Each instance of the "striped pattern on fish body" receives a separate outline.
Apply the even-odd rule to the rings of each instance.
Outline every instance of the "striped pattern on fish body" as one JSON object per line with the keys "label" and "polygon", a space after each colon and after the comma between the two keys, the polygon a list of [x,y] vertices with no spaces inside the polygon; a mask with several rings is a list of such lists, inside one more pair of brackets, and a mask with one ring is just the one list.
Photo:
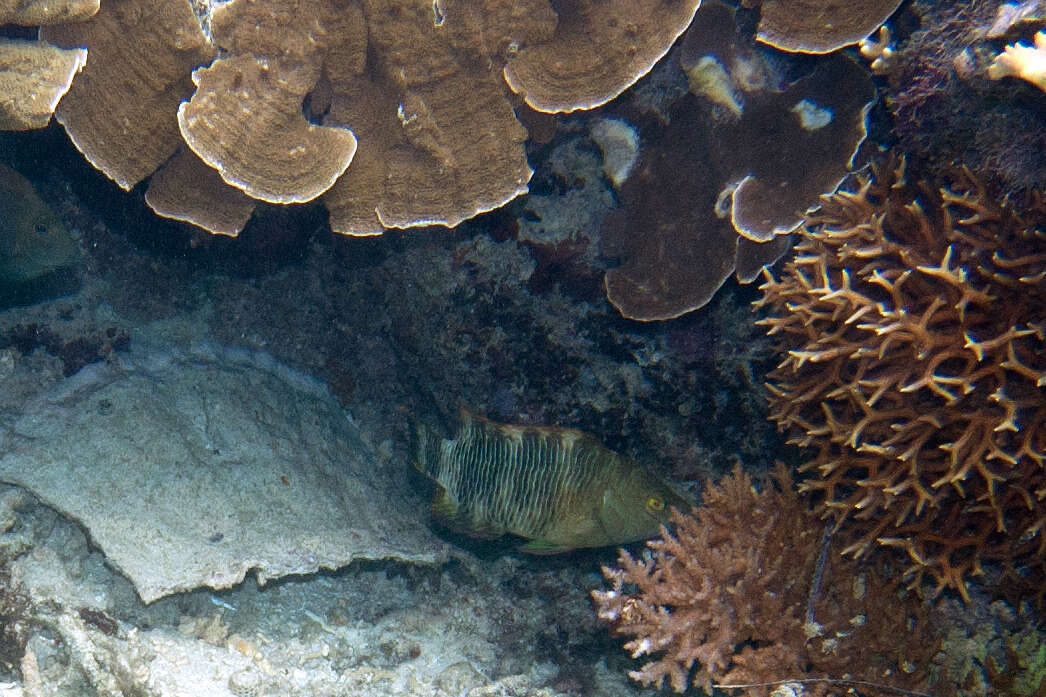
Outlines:
{"label": "striped pattern on fish body", "polygon": [[438,489],[432,505],[433,516],[442,524],[454,530],[477,537],[496,537],[509,533],[530,539],[524,551],[547,553],[630,542],[658,534],[660,524],[667,520],[668,505],[682,506],[684,502],[644,468],[601,445],[595,438],[571,429],[551,427],[524,427],[499,424],[466,413],[454,440],[439,439],[419,426],[418,468],[436,482]]}

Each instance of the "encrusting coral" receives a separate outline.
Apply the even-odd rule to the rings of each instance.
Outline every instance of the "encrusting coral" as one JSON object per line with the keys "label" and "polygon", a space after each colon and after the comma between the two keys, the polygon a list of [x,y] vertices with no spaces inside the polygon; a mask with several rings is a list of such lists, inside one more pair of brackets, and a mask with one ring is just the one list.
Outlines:
{"label": "encrusting coral", "polygon": [[663,529],[661,538],[648,542],[649,557],[635,557],[622,549],[617,567],[603,567],[612,590],[592,592],[601,618],[610,622],[616,634],[631,637],[624,646],[634,657],[652,657],[630,676],[642,683],[660,686],[667,680],[676,692],[685,692],[690,684],[712,695],[712,688],[741,689],[751,697],[766,697],[788,684],[810,697],[841,693],[839,688],[861,685],[862,694],[895,694],[928,688],[931,664],[941,644],[925,607],[912,593],[900,595],[880,570],[858,568],[857,562],[838,554],[840,545],[796,491],[788,471],[780,464],[774,482],[758,492],[739,467],[717,484],[708,484],[701,506],[688,515],[673,511],[674,534]]}
{"label": "encrusting coral", "polygon": [[776,279],[768,274],[760,304],[771,316],[761,321],[777,339],[783,359],[771,376],[771,418],[813,455],[801,469],[817,474],[801,486],[819,494],[824,515],[838,519],[852,539],[847,550],[859,556],[879,545],[906,552],[905,574],[914,588],[926,577],[967,597],[967,579],[982,574],[982,562],[998,562],[1008,587],[1018,594],[1041,595],[1046,563],[1046,324],[1046,206],[1040,194],[1019,210],[1011,202],[994,200],[966,170],[956,170],[945,187],[906,176],[903,161],[861,180],[859,188],[824,197],[819,212],[809,215],[794,257]]}

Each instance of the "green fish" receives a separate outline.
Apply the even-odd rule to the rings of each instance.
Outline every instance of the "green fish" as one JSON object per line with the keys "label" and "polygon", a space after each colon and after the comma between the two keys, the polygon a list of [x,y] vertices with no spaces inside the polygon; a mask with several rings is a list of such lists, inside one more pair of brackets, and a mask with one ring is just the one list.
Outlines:
{"label": "green fish", "polygon": [[33,279],[73,263],[77,258],[79,250],[78,244],[61,220],[38,195],[30,182],[15,170],[0,164],[0,283],[19,283]]}
{"label": "green fish", "polygon": [[460,428],[453,440],[441,439],[420,424],[416,424],[417,448],[416,467],[435,482],[437,488],[431,507],[434,519],[451,530],[479,538],[495,538],[508,533],[529,539],[520,550],[543,555],[583,548],[623,544],[652,537],[668,519],[670,505],[685,510],[687,502],[639,464],[608,449],[591,436],[572,429],[502,425],[462,411]]}

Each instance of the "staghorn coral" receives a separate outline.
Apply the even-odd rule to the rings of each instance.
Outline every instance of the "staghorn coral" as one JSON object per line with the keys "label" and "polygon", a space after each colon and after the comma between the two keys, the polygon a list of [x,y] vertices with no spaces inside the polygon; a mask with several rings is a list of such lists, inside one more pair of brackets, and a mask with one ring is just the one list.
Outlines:
{"label": "staghorn coral", "polygon": [[[638,559],[622,549],[616,567],[602,569],[613,590],[592,592],[601,618],[610,622],[616,634],[632,637],[624,646],[635,657],[653,657],[630,676],[640,682],[660,686],[667,680],[675,692],[684,692],[690,683],[711,695],[713,688],[736,686],[754,697],[766,697],[773,688],[788,683],[810,696],[834,693],[837,685],[864,683],[863,694],[896,694],[901,689],[925,689],[929,682],[929,669],[939,643],[925,610],[911,594],[899,597],[879,571],[861,570],[854,561],[837,554],[839,545],[796,492],[787,469],[779,463],[775,485],[757,491],[739,466],[719,483],[707,486],[701,506],[688,515],[673,511],[674,534],[663,531],[661,538],[647,543],[651,557]],[[907,634],[907,642],[896,643],[897,633]]]}
{"label": "staghorn coral", "polygon": [[967,170],[957,171],[945,187],[906,177],[903,163],[862,179],[858,190],[824,197],[820,211],[809,216],[794,258],[776,279],[768,273],[761,302],[771,315],[763,320],[784,358],[771,376],[771,417],[799,445],[813,452],[803,469],[818,475],[801,486],[820,495],[823,514],[845,522],[853,541],[846,550],[860,556],[879,544],[906,552],[906,575],[914,588],[928,575],[941,588],[954,588],[967,599],[967,579],[982,574],[982,561],[998,561],[1019,593],[1041,594],[1046,562],[1046,387],[1046,210],[1041,195],[1022,213],[990,197]]}

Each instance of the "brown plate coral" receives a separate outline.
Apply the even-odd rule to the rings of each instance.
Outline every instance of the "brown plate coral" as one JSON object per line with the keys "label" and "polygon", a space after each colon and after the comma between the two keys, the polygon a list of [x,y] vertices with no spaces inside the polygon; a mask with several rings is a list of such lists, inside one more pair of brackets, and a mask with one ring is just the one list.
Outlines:
{"label": "brown plate coral", "polygon": [[702,6],[681,43],[678,60],[689,81],[690,92],[671,113],[666,126],[645,132],[645,145],[634,172],[620,190],[621,209],[607,218],[601,237],[603,254],[620,262],[605,274],[607,299],[627,318],[650,321],[675,318],[703,306],[732,273],[749,282],[763,265],[775,261],[788,247],[787,235],[801,223],[803,211],[816,204],[819,196],[838,187],[866,133],[866,115],[876,94],[867,69],[841,53],[821,59],[807,76],[784,86],[761,51],[737,29],[733,8],[711,1]]}
{"label": "brown plate coral", "polygon": [[[353,235],[377,234],[386,229],[440,224],[448,226],[500,206],[526,191],[532,173],[523,148],[528,133],[515,116],[516,92],[538,108],[556,112],[592,108],[618,95],[648,71],[689,24],[699,1],[644,0],[641,12],[633,2],[556,4],[545,0],[424,1],[328,0],[236,0],[212,4],[178,0],[160,5],[144,0],[108,0],[89,21],[46,27],[41,38],[81,57],[66,72],[83,66],[83,49],[89,54],[87,65],[57,109],[56,116],[88,160],[126,190],[163,168],[150,183],[146,199],[156,212],[224,234],[237,235],[252,214],[256,201],[299,204],[323,197],[333,231]],[[43,126],[57,96],[33,123]]]}

